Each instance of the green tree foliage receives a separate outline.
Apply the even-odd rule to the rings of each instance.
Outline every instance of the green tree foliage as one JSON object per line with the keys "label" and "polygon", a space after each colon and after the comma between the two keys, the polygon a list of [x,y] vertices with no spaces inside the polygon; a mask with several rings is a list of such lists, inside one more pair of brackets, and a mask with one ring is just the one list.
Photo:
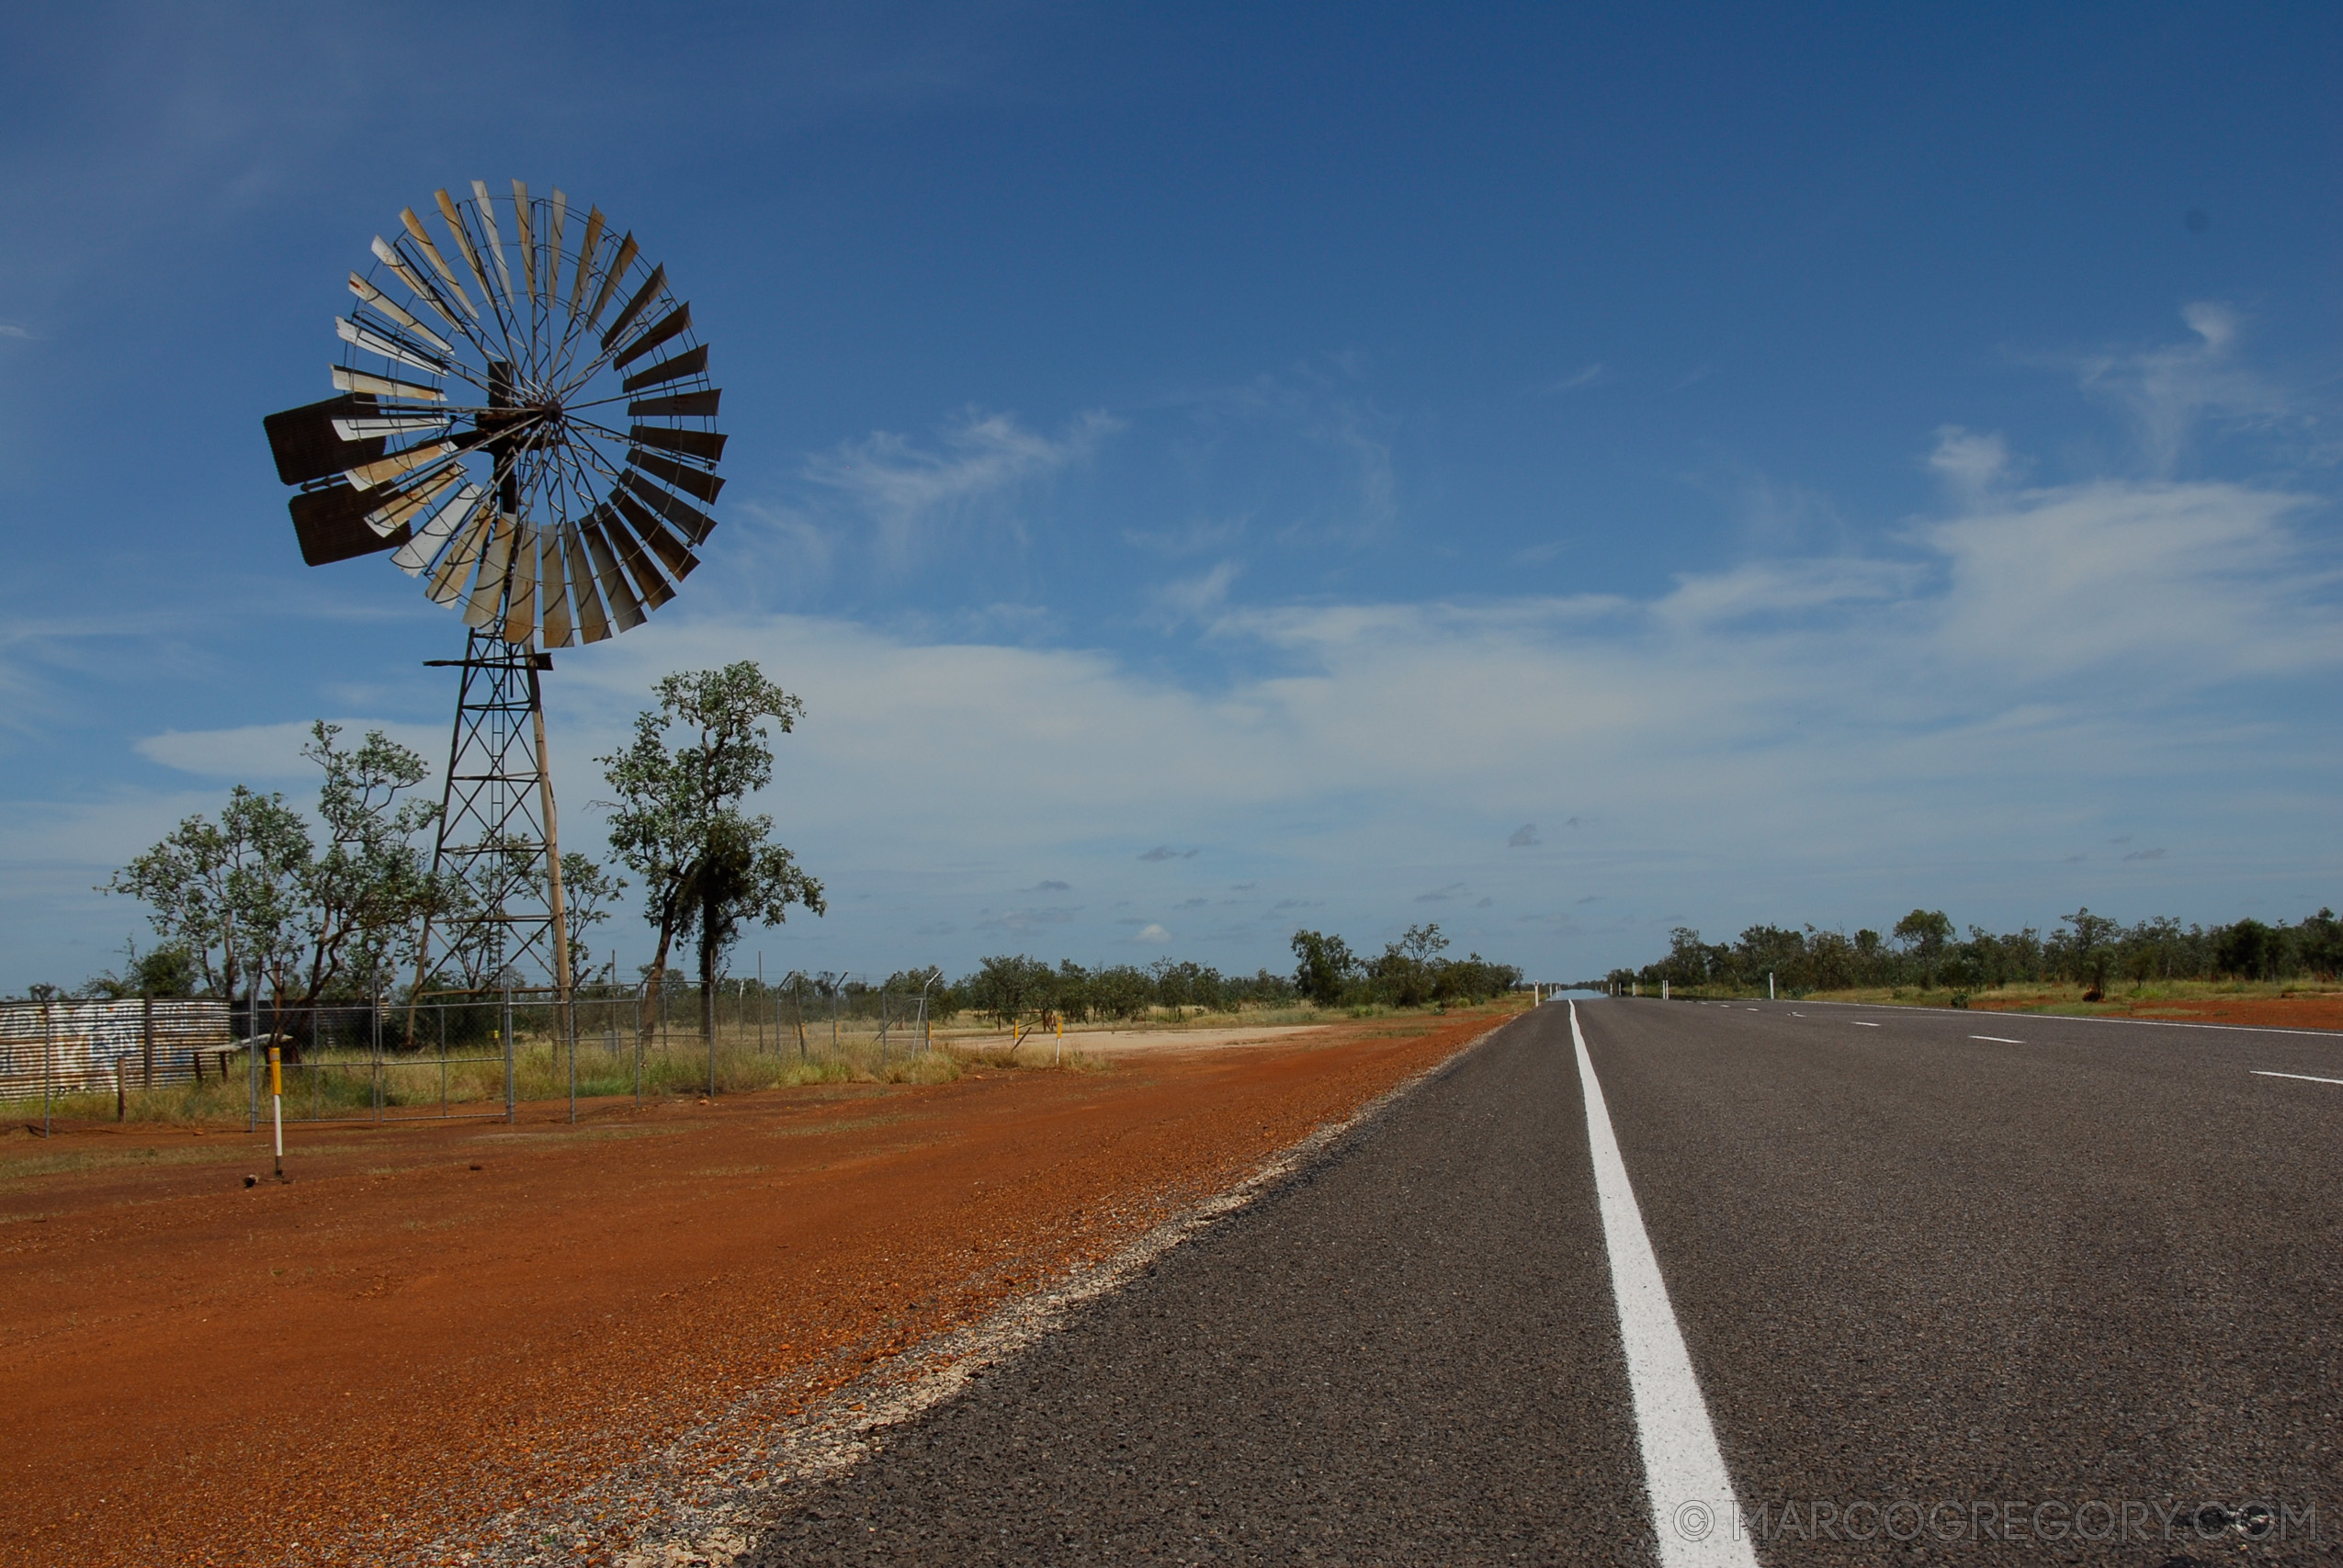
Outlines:
{"label": "green tree foliage", "polygon": [[1294,985],[1303,997],[1322,1007],[1338,1006],[1361,965],[1341,937],[1302,929],[1295,933],[1291,944],[1297,960]]}
{"label": "green tree foliage", "polygon": [[801,701],[765,679],[756,662],[742,660],[719,670],[675,673],[657,682],[658,707],[638,715],[633,742],[619,752],[596,759],[617,798],[610,807],[613,852],[644,881],[645,918],[659,932],[642,1025],[649,1029],[672,945],[677,936],[697,937],[703,1031],[712,1039],[718,963],[747,923],[779,924],[791,906],[826,912],[822,885],[799,868],[787,850],[771,840],[772,818],[744,811],[745,799],[771,784],[774,763],[766,721],[787,734],[803,711]]}
{"label": "green tree foliage", "polygon": [[2048,938],[2032,927],[2000,934],[1972,924],[1964,941],[1953,941],[1951,922],[1936,911],[1916,910],[1896,925],[1892,945],[1867,930],[1854,933],[1754,925],[1731,945],[1705,943],[1695,930],[1675,930],[1668,956],[1639,969],[1614,969],[1605,982],[1623,991],[1632,983],[1656,994],[1664,977],[1677,992],[1762,993],[1769,972],[1790,996],[1818,990],[1938,985],[1964,990],[2064,980],[2102,988],[2118,974],[2138,986],[2168,979],[2282,980],[2307,974],[2331,978],[2343,974],[2343,923],[2326,908],[2293,925],[2245,919],[2225,926],[2184,925],[2171,917],[2150,917],[2131,927],[2083,908],[2063,918]]}
{"label": "green tree foliage", "polygon": [[416,838],[436,819],[437,807],[419,799],[403,799],[429,773],[420,756],[375,730],[353,752],[338,745],[339,727],[319,721],[301,752],[323,773],[317,811],[326,847],[320,852],[307,822],[281,797],[236,785],[216,819],[194,815],[112,877],[101,889],[139,898],[164,948],[179,951],[203,991],[220,997],[255,997],[263,986],[289,1006],[381,988],[398,960],[412,954],[423,918],[442,898]]}

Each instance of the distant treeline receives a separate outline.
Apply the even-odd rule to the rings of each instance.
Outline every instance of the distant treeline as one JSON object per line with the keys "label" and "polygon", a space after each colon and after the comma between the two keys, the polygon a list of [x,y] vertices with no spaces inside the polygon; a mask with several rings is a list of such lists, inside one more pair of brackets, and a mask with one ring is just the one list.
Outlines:
{"label": "distant treeline", "polygon": [[1972,924],[1963,941],[1943,911],[1915,909],[1885,933],[1752,926],[1731,944],[1704,942],[1697,930],[1675,928],[1669,955],[1639,969],[1615,969],[1606,977],[1610,987],[1713,988],[1741,991],[1764,990],[1769,974],[1784,994],[1873,987],[1915,987],[1968,992],[2016,984],[2070,982],[2102,989],[2112,983],[2185,979],[2287,980],[2307,976],[2332,978],[2343,970],[2343,922],[2326,908],[2292,925],[2247,919],[2210,928],[2157,916],[2129,926],[2083,908],[2062,918],[2047,937],[2033,927],[2000,935]]}
{"label": "distant treeline", "polygon": [[[1126,964],[1087,967],[1069,960],[1056,964],[1024,954],[986,957],[973,973],[950,980],[930,969],[900,971],[877,982],[830,973],[792,975],[764,985],[744,978],[722,981],[726,997],[783,997],[783,1006],[861,1017],[889,1009],[898,1015],[924,995],[929,1018],[941,1021],[967,1012],[1010,1025],[1024,1020],[1059,1019],[1069,1022],[1135,1021],[1158,1013],[1227,1012],[1310,1004],[1326,1008],[1379,1005],[1399,1008],[1469,1005],[1511,990],[1522,983],[1519,967],[1485,961],[1477,953],[1460,960],[1444,957],[1447,941],[1432,924],[1411,928],[1379,954],[1362,958],[1338,935],[1301,930],[1291,939],[1298,965],[1291,976],[1261,969],[1250,976],[1225,976],[1210,965],[1164,959],[1144,966]],[[667,983],[678,997],[695,995],[685,976],[672,971]]]}

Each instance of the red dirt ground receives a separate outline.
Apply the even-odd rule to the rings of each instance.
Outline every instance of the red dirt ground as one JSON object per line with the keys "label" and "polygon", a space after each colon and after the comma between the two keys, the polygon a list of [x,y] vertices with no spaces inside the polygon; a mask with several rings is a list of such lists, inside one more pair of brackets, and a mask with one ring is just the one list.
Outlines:
{"label": "red dirt ground", "polygon": [[[1109,1255],[1178,1206],[1229,1186],[1270,1156],[1458,1050],[1498,1020],[1477,1013],[1413,1024],[1357,1025],[1260,1047],[1150,1057],[1096,1072],[987,1071],[942,1086],[824,1086],[698,1102],[597,1103],[571,1128],[564,1107],[525,1107],[523,1122],[300,1127],[289,1134],[289,1187],[269,1182],[266,1137],[113,1126],[0,1139],[0,1487],[9,1500],[0,1561],[12,1563],[345,1562],[454,1535],[535,1495],[567,1495],[698,1424],[750,1388],[789,1384],[814,1399],[850,1381],[854,1370],[963,1323],[1066,1269]],[[583,1562],[606,1561],[630,1522],[613,1518]]]}
{"label": "red dirt ground", "polygon": [[[2116,995],[2109,1005],[2092,1010],[2095,1016],[2133,1017],[2148,1020],[2235,1023],[2267,1027],[2343,1030],[2343,993],[2315,993],[2292,996],[2185,998],[2145,1000],[2134,1005]],[[2030,1010],[2023,998],[1973,1001],[1972,1005],[1985,1010],[2020,1011]],[[2038,1001],[2071,1000],[2071,997],[2054,997],[2046,993]]]}

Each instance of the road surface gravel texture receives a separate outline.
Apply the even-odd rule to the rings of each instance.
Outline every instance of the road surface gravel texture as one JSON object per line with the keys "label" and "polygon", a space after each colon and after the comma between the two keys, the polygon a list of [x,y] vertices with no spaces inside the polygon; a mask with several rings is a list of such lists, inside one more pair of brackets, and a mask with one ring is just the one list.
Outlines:
{"label": "road surface gravel texture", "polygon": [[453,1562],[549,1550],[549,1562],[610,1562],[635,1550],[696,1486],[767,1483],[741,1434],[781,1433],[1054,1280],[1095,1263],[1454,1053],[1497,1021],[1485,1014],[1351,1023],[1262,1046],[1135,1057],[1103,1072],[982,1071],[945,1085],[821,1086],[719,1100],[591,1103],[574,1128],[564,1106],[524,1106],[522,1123],[300,1126],[288,1131],[290,1187],[270,1182],[266,1134],[108,1124],[44,1140],[12,1127],[0,1141],[0,1562],[39,1564]]}
{"label": "road surface gravel texture", "polygon": [[817,1563],[1692,1562],[1730,1536],[1762,1563],[2307,1563],[2343,1561],[2343,1045],[2333,1035],[1882,1008],[1610,1000],[1578,1004],[1590,1055],[1733,1486],[1704,1544],[1648,1507],[1566,1007],[1550,1005],[1510,1026],[1363,1127],[1308,1171],[1205,1232],[949,1404],[895,1431],[875,1457],[789,1499],[746,1561],[762,1568]]}

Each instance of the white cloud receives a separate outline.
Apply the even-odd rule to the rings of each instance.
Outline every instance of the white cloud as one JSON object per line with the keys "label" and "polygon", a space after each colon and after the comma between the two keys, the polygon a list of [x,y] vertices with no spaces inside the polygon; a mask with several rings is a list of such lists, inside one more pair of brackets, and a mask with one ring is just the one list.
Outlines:
{"label": "white cloud", "polygon": [[1165,583],[1153,592],[1149,621],[1168,628],[1186,622],[1203,620],[1223,605],[1232,584],[1243,570],[1236,560],[1223,560],[1206,573]]}
{"label": "white cloud", "polygon": [[945,432],[941,450],[918,448],[904,435],[882,431],[808,461],[806,477],[844,496],[875,528],[880,558],[892,568],[907,565],[919,545],[981,502],[999,501],[1086,457],[1121,424],[1109,414],[1094,411],[1076,418],[1055,438],[1025,429],[1011,415],[969,413]]}
{"label": "white cloud", "polygon": [[2082,386],[2123,406],[2133,419],[2140,446],[2155,474],[2169,475],[2189,447],[2198,424],[2208,419],[2247,428],[2275,425],[2293,413],[2292,400],[2281,389],[2235,358],[2244,322],[2234,308],[2223,302],[2205,301],[2187,304],[2180,314],[2196,340],[2152,349],[2106,353],[2089,357],[2079,366]]}
{"label": "white cloud", "polygon": [[1976,505],[2000,487],[2010,469],[2010,458],[2006,441],[1998,433],[1978,434],[1950,423],[1938,429],[1938,444],[1926,461],[1958,500],[1966,504]]}
{"label": "white cloud", "polygon": [[[213,779],[256,784],[277,784],[287,780],[312,781],[318,776],[316,765],[301,756],[301,748],[311,739],[309,721],[293,722],[204,731],[169,731],[136,741],[134,749],[146,759],[178,771]],[[445,728],[379,720],[344,718],[328,721],[341,726],[340,745],[354,746],[368,730],[381,728],[390,738],[421,753],[426,761],[443,761],[449,738]]]}
{"label": "white cloud", "polygon": [[1172,941],[1172,933],[1160,924],[1149,923],[1136,932],[1132,940],[1137,942],[1157,946],[1168,945]]}

